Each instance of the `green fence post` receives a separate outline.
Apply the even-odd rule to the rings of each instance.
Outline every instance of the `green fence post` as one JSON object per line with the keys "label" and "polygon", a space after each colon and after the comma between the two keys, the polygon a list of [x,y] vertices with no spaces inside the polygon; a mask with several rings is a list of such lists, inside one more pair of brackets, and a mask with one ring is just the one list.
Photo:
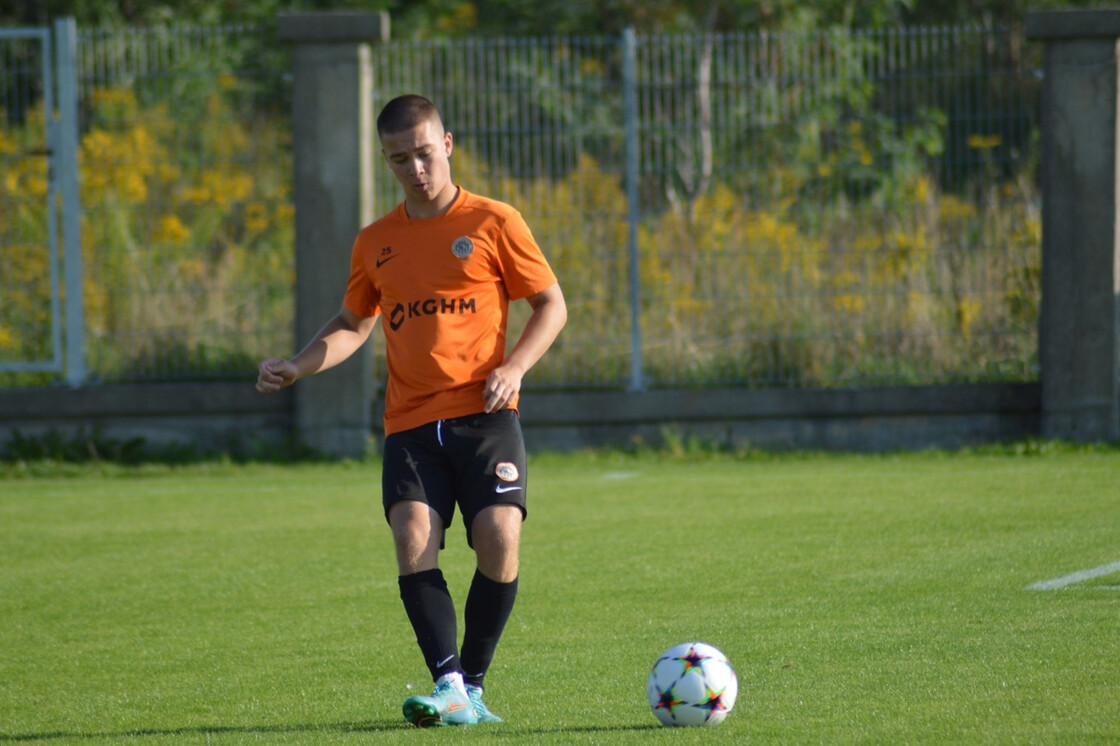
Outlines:
{"label": "green fence post", "polygon": [[59,170],[60,193],[62,200],[62,235],[64,255],[65,309],[66,321],[66,380],[71,386],[78,387],[84,383],[86,376],[84,340],[83,277],[81,235],[81,215],[78,162],[78,93],[76,60],[77,34],[75,18],[69,17],[56,20],[54,24],[59,121],[58,133],[59,137],[56,166]]}
{"label": "green fence post", "polygon": [[644,391],[641,313],[640,257],[638,243],[638,224],[640,219],[639,192],[639,166],[637,94],[636,37],[632,27],[623,31],[622,42],[624,57],[625,161],[625,177],[628,207],[628,263],[629,299],[631,323],[631,374],[630,391]]}

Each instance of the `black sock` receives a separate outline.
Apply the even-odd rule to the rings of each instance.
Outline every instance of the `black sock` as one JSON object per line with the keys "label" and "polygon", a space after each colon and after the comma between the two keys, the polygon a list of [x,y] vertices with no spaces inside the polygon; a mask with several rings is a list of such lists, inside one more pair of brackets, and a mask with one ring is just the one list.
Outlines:
{"label": "black sock", "polygon": [[462,650],[462,661],[465,683],[481,687],[516,598],[518,585],[517,578],[509,583],[501,583],[491,580],[476,570],[465,606],[465,633]]}
{"label": "black sock", "polygon": [[441,570],[439,568],[399,577],[400,595],[409,619],[416,634],[418,644],[434,680],[447,673],[461,670],[457,646],[457,621],[453,602]]}

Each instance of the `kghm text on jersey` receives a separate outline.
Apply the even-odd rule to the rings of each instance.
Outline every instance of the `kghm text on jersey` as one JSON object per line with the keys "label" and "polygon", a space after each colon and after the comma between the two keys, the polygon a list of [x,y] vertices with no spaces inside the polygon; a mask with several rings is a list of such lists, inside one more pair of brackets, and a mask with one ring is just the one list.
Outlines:
{"label": "kghm text on jersey", "polygon": [[398,303],[389,314],[389,326],[392,331],[398,331],[406,319],[439,314],[459,314],[476,313],[476,307],[475,298],[432,298],[404,303]]}

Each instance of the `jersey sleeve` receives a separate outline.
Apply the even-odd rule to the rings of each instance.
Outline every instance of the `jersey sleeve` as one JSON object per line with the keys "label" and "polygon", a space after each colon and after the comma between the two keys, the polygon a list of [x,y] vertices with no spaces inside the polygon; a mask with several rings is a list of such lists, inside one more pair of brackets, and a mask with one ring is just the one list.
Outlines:
{"label": "jersey sleeve", "polygon": [[364,243],[363,234],[359,234],[354,243],[352,250],[350,274],[343,302],[344,307],[356,315],[363,318],[373,317],[379,312],[380,296],[373,282],[367,259],[368,253],[363,250]]}
{"label": "jersey sleeve", "polygon": [[505,285],[510,298],[516,300],[536,294],[556,284],[557,279],[530,230],[520,213],[514,209],[504,222],[498,240],[498,260]]}

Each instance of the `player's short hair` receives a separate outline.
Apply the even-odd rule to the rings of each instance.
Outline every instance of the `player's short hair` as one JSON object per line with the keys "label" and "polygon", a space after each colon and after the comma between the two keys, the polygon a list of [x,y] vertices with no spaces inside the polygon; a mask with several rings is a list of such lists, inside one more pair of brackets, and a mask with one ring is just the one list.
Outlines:
{"label": "player's short hair", "polygon": [[379,137],[388,134],[393,134],[409,130],[424,122],[433,121],[442,128],[442,121],[437,107],[432,101],[422,96],[414,94],[406,94],[394,98],[385,104],[377,118],[376,124]]}

